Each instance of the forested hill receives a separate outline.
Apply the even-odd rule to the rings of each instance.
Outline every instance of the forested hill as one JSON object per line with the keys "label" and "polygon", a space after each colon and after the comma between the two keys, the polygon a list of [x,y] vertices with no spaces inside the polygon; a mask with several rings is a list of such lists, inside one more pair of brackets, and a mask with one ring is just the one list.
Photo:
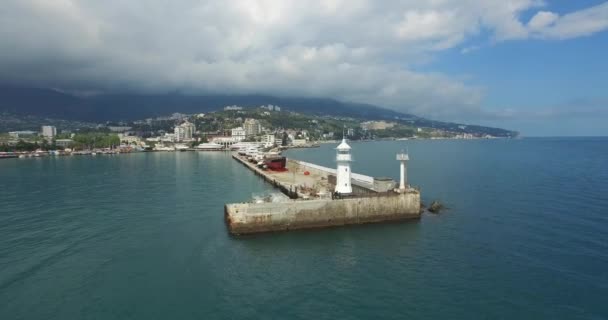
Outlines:
{"label": "forested hill", "polygon": [[[187,114],[202,113],[219,110],[228,105],[238,105],[246,107],[256,107],[269,104],[278,105],[284,110],[314,115],[324,115],[342,117],[348,117],[365,120],[406,120],[415,125],[438,128],[456,128],[459,124],[428,120],[420,117],[366,104],[357,104],[322,98],[302,98],[255,95],[188,95],[175,93],[152,95],[130,94],[97,95],[82,97],[45,89],[4,87],[0,87],[0,113],[5,112],[13,114],[98,123],[109,121],[127,121],[167,115],[178,112]],[[498,136],[513,136],[514,132],[496,128],[479,127],[481,131]]]}
{"label": "forested hill", "polygon": [[43,116],[75,120],[97,122],[123,120],[127,121],[170,114],[175,112],[186,113],[198,113],[218,110],[228,105],[239,105],[247,107],[256,107],[269,104],[278,105],[287,110],[311,114],[364,118],[393,119],[397,117],[413,117],[395,111],[364,104],[345,103],[331,99],[278,97],[273,96],[255,95],[186,95],[174,93],[158,95],[142,95],[132,94],[110,95],[98,95],[87,97],[79,97],[51,90],[24,88],[6,88],[0,88],[0,110],[17,114]]}

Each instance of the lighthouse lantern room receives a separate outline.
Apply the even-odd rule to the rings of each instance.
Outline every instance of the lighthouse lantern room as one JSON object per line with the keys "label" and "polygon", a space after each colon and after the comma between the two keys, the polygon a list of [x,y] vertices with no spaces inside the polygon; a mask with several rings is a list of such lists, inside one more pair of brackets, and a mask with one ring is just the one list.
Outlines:
{"label": "lighthouse lantern room", "polygon": [[341,143],[336,149],[337,153],[336,159],[337,165],[336,184],[335,191],[341,194],[352,194],[351,177],[351,171],[350,164],[352,160],[350,152],[351,148],[347,143],[345,137]]}

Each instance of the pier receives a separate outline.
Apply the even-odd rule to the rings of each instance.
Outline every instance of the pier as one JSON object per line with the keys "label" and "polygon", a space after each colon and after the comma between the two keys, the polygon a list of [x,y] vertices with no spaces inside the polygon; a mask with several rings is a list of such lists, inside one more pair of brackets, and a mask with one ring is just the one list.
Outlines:
{"label": "pier", "polygon": [[[330,227],[346,225],[418,219],[420,215],[420,192],[401,181],[400,185],[388,178],[375,178],[350,172],[349,163],[339,169],[349,172],[344,179],[338,170],[288,158],[286,171],[274,171],[262,169],[254,163],[248,161],[247,157],[234,154],[233,158],[289,197],[289,200],[278,202],[255,202],[225,204],[225,218],[229,232],[233,234],[243,234],[313,228]],[[336,186],[337,182],[341,184],[342,189]],[[349,192],[337,192],[344,189]],[[341,156],[348,161],[349,157]]]}

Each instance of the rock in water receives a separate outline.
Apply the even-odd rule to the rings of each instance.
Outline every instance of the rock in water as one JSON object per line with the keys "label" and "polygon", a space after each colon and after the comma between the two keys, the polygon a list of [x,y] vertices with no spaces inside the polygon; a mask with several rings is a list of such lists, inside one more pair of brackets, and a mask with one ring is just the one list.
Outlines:
{"label": "rock in water", "polygon": [[428,210],[433,213],[439,213],[443,208],[444,210],[444,205],[440,203],[440,202],[436,200],[437,201],[433,201],[429,207]]}

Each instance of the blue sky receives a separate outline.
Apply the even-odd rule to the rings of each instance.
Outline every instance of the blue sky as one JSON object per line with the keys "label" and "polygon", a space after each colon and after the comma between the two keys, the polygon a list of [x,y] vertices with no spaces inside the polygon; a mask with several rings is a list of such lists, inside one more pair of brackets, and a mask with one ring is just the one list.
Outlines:
{"label": "blue sky", "polygon": [[[453,77],[461,77],[471,84],[482,86],[485,94],[482,102],[488,110],[499,112],[505,109],[513,109],[524,114],[510,118],[493,120],[480,117],[479,122],[489,125],[513,127],[527,135],[608,135],[608,32],[599,32],[592,35],[563,40],[547,39],[535,39],[517,40],[494,43],[489,39],[490,35],[484,34],[471,41],[477,49],[463,53],[461,48],[454,48],[438,54],[431,63],[420,66],[420,70],[438,70]],[[589,6],[604,3],[601,1],[553,1],[545,8],[557,12],[568,12]],[[532,117],[527,113],[543,113]]]}
{"label": "blue sky", "polygon": [[58,89],[62,91],[88,94],[122,92],[153,93],[179,92],[195,94],[264,94],[284,96],[323,97],[377,105],[434,119],[497,126],[520,131],[524,135],[608,135],[608,94],[605,89],[608,79],[608,66],[604,57],[608,51],[608,1],[574,0],[440,0],[433,1],[371,0],[184,0],[177,2],[158,0],[107,1],[65,0],[4,0],[0,12],[0,83]]}

